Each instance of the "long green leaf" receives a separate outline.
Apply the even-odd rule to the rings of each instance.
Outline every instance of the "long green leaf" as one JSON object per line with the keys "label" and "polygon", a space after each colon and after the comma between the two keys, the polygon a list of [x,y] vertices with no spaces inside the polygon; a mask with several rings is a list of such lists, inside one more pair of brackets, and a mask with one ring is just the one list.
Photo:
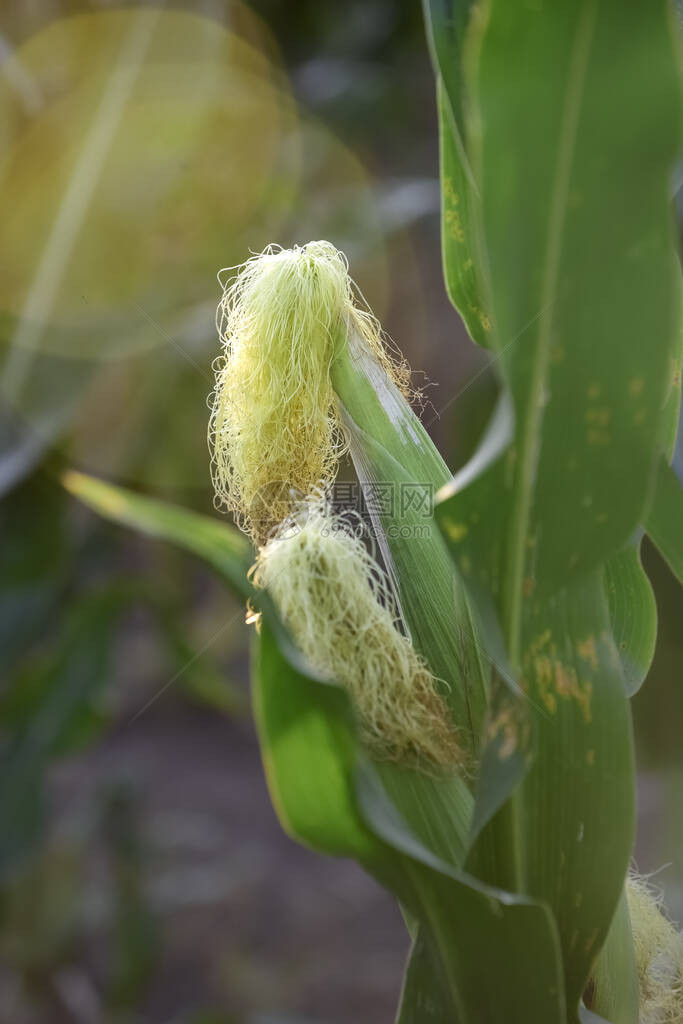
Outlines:
{"label": "long green leaf", "polygon": [[562,940],[568,1001],[573,1009],[582,993],[594,958],[606,936],[620,896],[629,861],[635,831],[634,772],[630,711],[617,652],[613,641],[601,573],[595,572],[539,608],[530,608],[524,632],[523,679],[537,725],[537,756],[522,786],[520,797],[526,839],[523,872],[529,892],[553,907]]}
{"label": "long green leaf", "polygon": [[266,616],[259,640],[254,684],[257,721],[271,794],[283,826],[298,840],[331,853],[356,857],[401,899],[421,922],[419,933],[425,943],[426,969],[441,982],[432,992],[432,998],[446,1000],[446,1008],[434,1007],[435,1018],[469,1024],[501,1019],[520,1024],[564,1024],[562,986],[557,938],[550,913],[535,902],[496,891],[457,871],[414,837],[396,806],[397,788],[390,797],[381,778],[366,761],[355,785],[357,755],[352,717],[345,693],[317,679],[290,662]]}
{"label": "long green leaf", "polygon": [[505,619],[520,622],[523,584],[530,579],[550,588],[599,562],[627,542],[645,512],[661,429],[661,418],[680,330],[679,270],[675,256],[667,183],[680,143],[680,100],[674,47],[665,0],[626,8],[614,0],[587,0],[546,6],[540,14],[521,4],[491,0],[471,41],[469,87],[474,113],[471,120],[472,158],[480,189],[480,257],[497,347],[512,389],[517,422],[517,439],[499,476],[500,493],[507,493],[499,526],[502,530]]}
{"label": "long green leaf", "polygon": [[489,723],[490,739],[483,752],[482,779],[488,783],[478,791],[475,820],[489,817],[480,807],[490,801],[496,761],[503,781],[506,765],[528,749],[532,730],[534,756],[526,762],[521,785],[478,838],[470,857],[472,868],[490,883],[528,892],[548,903],[555,915],[562,942],[569,1009],[574,1013],[596,955],[607,934],[627,869],[634,833],[633,758],[630,716],[620,662],[611,634],[608,610],[601,577],[597,572],[547,602],[529,609],[524,631],[522,670],[524,696],[511,696]]}
{"label": "long green leaf", "polygon": [[476,256],[475,228],[472,219],[472,205],[476,198],[476,187],[467,154],[467,126],[465,118],[465,85],[462,70],[462,56],[467,28],[474,5],[472,0],[423,0],[427,36],[437,81],[437,102],[439,117],[440,170],[442,187],[441,220],[442,252],[446,290],[453,304],[460,313],[471,337],[481,345],[490,345],[490,320],[485,310]]}
{"label": "long green leaf", "polygon": [[253,592],[246,575],[252,559],[251,547],[246,540],[236,529],[216,520],[168,503],[142,496],[78,472],[70,471],[64,474],[62,481],[66,489],[103,517],[159,539],[174,543],[202,558],[215,568],[238,595],[248,598]]}
{"label": "long green leaf", "polygon": [[450,106],[453,119],[454,135],[464,156],[465,146],[465,134],[467,129],[464,112],[464,98],[465,84],[462,71],[462,56],[465,38],[472,11],[475,5],[473,0],[423,0],[423,8],[428,45],[435,75],[443,81],[446,98]]}
{"label": "long green leaf", "polygon": [[485,307],[476,257],[475,227],[473,223],[471,187],[456,140],[453,113],[443,85],[440,81],[437,91],[439,123],[440,169],[442,194],[441,201],[441,221],[442,255],[445,283],[448,296],[460,314],[473,340],[486,347],[491,346],[491,321]]}
{"label": "long green leaf", "polygon": [[[633,808],[630,724],[621,663],[613,639],[601,564],[627,544],[645,514],[679,329],[678,271],[673,249],[666,183],[680,139],[680,105],[674,49],[665,2],[626,8],[610,0],[547,5],[536,11],[519,2],[489,1],[471,29],[465,61],[469,107],[467,145],[478,187],[478,257],[495,346],[515,407],[515,440],[504,459],[451,499],[444,510],[444,526],[466,579],[493,595],[510,664],[526,693],[526,718],[535,725],[536,757],[523,783],[493,819],[496,880],[548,900],[562,936],[569,1018],[574,1021],[592,960],[607,933],[619,896],[632,841]],[[647,661],[647,636],[640,644],[639,661]]]}

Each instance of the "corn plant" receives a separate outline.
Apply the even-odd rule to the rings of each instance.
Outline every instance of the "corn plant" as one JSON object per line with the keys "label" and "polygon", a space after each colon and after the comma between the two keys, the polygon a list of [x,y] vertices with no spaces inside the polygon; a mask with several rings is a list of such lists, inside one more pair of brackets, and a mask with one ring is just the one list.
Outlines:
{"label": "corn plant", "polygon": [[[217,499],[244,532],[70,472],[66,487],[105,515],[185,546],[207,560],[248,603],[253,630],[253,702],[267,779],[281,825],[293,838],[322,853],[354,858],[399,900],[412,943],[397,1018],[400,1023],[653,1024],[683,1020],[683,943],[643,881],[628,874],[634,838],[634,757],[629,699],[642,684],[653,655],[657,612],[639,552],[646,531],[681,579],[683,491],[671,464],[678,417],[681,358],[680,274],[670,207],[670,179],[680,143],[681,111],[673,17],[665,2],[626,5],[604,0],[549,4],[425,0],[427,33],[436,75],[441,154],[443,264],[447,291],[475,343],[487,349],[501,389],[497,407],[473,457],[453,474],[413,409],[409,371],[354,288],[344,256],[328,241],[267,251],[244,264],[226,286],[217,317],[222,345],[208,431]],[[347,453],[365,497],[367,516],[337,508],[332,484]],[[377,497],[387,485],[412,497],[387,508]]]}

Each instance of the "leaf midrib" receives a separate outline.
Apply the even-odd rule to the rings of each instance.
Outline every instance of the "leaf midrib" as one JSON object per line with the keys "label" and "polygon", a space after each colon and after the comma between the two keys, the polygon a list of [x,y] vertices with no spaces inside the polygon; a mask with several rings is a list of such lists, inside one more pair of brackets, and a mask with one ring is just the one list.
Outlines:
{"label": "leaf midrib", "polygon": [[570,69],[560,131],[547,237],[545,271],[542,284],[539,322],[531,380],[519,447],[519,469],[516,475],[507,551],[507,571],[504,575],[504,590],[502,605],[503,626],[509,659],[514,669],[520,670],[522,602],[526,547],[536,471],[541,444],[541,433],[544,410],[543,396],[546,389],[549,365],[554,309],[558,291],[559,268],[571,173],[587,67],[594,30],[597,0],[585,0],[579,18],[570,60]]}

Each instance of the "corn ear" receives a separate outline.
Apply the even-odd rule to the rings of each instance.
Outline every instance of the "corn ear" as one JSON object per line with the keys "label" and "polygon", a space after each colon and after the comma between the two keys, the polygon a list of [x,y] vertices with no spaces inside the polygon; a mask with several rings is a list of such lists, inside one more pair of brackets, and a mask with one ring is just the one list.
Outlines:
{"label": "corn ear", "polygon": [[463,760],[459,740],[442,696],[437,692],[434,678],[406,635],[397,628],[390,583],[365,547],[358,526],[351,517],[333,513],[325,493],[309,495],[260,551],[252,574],[257,585],[268,589],[296,644],[316,671],[341,684],[349,693],[360,720],[361,734],[368,749],[378,759],[435,768],[457,768]]}

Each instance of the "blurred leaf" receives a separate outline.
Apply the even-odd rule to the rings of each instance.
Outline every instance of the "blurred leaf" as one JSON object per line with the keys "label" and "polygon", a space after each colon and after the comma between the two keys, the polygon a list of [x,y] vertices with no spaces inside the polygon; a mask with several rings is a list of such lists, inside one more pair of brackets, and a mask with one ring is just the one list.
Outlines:
{"label": "blurred leaf", "polygon": [[39,473],[0,502],[0,530],[6,541],[0,549],[0,673],[6,681],[18,657],[39,637],[44,638],[54,621],[54,613],[67,582],[67,571],[70,548],[65,529],[65,508],[63,492],[46,476]]}
{"label": "blurred leaf", "polygon": [[678,580],[683,584],[683,488],[674,470],[665,460],[661,458],[658,467],[654,493],[650,507],[645,520],[645,524],[648,534]]}
{"label": "blurred leaf", "polygon": [[[167,404],[192,391],[188,363],[199,378],[186,403],[194,423],[202,416],[214,343],[215,275],[219,267],[236,262],[249,243],[277,235],[300,184],[297,111],[264,26],[245,4],[230,0],[227,26],[211,14],[146,6],[114,10],[56,10],[37,31],[8,49],[0,88],[3,158],[0,164],[0,207],[6,250],[13,254],[0,281],[0,419],[5,427],[0,445],[0,493],[27,474],[44,452],[70,429],[78,412],[88,420],[77,424],[79,461],[103,472],[142,467],[157,482],[196,482],[199,431],[188,429],[186,417],[166,417]],[[148,440],[163,416],[167,442],[149,458]]]}
{"label": "blurred leaf", "polygon": [[235,528],[221,522],[168,503],[142,496],[74,471],[68,471],[61,480],[66,489],[96,512],[108,519],[156,538],[174,543],[202,558],[212,566],[239,596],[248,598],[254,593],[246,575],[252,560],[250,544]]}
{"label": "blurred leaf", "polygon": [[155,601],[153,607],[167,645],[175,664],[175,673],[180,673],[178,680],[186,695],[194,700],[228,715],[244,715],[248,710],[248,700],[235,680],[227,678],[225,673],[204,650],[198,650],[186,639],[182,623],[178,621],[178,617],[160,602]]}
{"label": "blurred leaf", "polygon": [[4,495],[29,475],[44,457],[45,453],[63,433],[76,412],[96,365],[92,359],[65,359],[60,356],[11,347],[18,321],[0,310],[0,496]]}
{"label": "blurred leaf", "polygon": [[84,866],[82,852],[70,848],[48,847],[41,850],[38,856],[29,858],[17,865],[0,889],[0,956],[4,965],[10,965],[25,976],[35,978],[54,969],[72,950],[78,930],[80,907],[79,898],[82,892]]}
{"label": "blurred leaf", "polygon": [[12,866],[40,836],[43,825],[44,802],[43,785],[49,759],[79,741],[92,735],[93,713],[97,714],[95,703],[107,679],[107,667],[112,634],[111,625],[113,612],[128,604],[128,594],[114,589],[109,592],[90,594],[72,609],[57,648],[46,661],[39,665],[33,678],[18,680],[25,685],[20,691],[16,688],[7,690],[0,705],[0,874]]}
{"label": "blurred leaf", "polygon": [[0,481],[0,496],[3,496],[29,475],[40,461],[47,444],[62,423],[61,416],[53,418],[49,416],[46,430],[44,417],[39,426],[33,421],[29,430],[8,406],[6,402],[0,402]]}
{"label": "blurred leaf", "polygon": [[118,787],[106,796],[103,827],[108,841],[109,869],[113,878],[114,900],[113,940],[110,961],[110,977],[108,981],[107,1003],[111,1008],[134,1007],[142,998],[156,966],[160,953],[160,929],[145,893],[146,860],[141,831],[141,809],[137,806],[134,795],[125,787]]}
{"label": "blurred leaf", "polygon": [[[277,81],[269,59],[214,18],[192,12],[146,8],[91,11],[53,20],[8,57],[30,78],[39,101],[30,107],[6,77],[0,89],[0,109],[11,133],[0,173],[2,218],[12,262],[0,285],[0,308],[19,317],[15,341],[18,347],[74,355],[120,353],[160,344],[157,320],[168,331],[167,313],[191,309],[206,297],[205,284],[225,261],[226,244],[253,218],[275,177],[275,164],[297,117],[283,78]],[[140,315],[139,305],[153,322]]]}
{"label": "blurred leaf", "polygon": [[[0,491],[25,475],[45,450],[69,435],[67,459],[92,472],[153,487],[206,486],[205,397],[213,385],[211,362],[215,354],[216,271],[275,240],[299,241],[307,232],[350,244],[362,283],[382,305],[390,291],[381,217],[372,181],[360,160],[321,123],[299,114],[266,26],[243,2],[230,0],[224,22],[209,13],[154,7],[68,12],[20,43],[7,56],[5,77],[0,81],[0,110],[4,144],[0,173],[0,206],[10,260],[0,288],[0,400],[3,437],[0,443]],[[29,97],[15,83],[30,83]]]}

